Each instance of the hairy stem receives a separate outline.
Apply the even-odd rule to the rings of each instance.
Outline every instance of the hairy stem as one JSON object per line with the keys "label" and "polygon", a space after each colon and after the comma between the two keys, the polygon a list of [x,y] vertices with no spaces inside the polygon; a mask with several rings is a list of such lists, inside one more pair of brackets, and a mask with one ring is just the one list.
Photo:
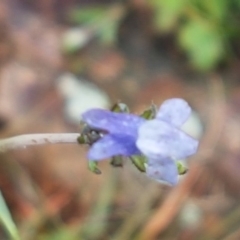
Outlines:
{"label": "hairy stem", "polygon": [[45,133],[41,134],[26,134],[8,138],[0,140],[0,152],[5,152],[12,149],[25,148],[28,146],[34,145],[53,144],[63,143],[64,144],[70,144],[74,143],[76,144],[78,143],[77,138],[81,135],[78,133]]}

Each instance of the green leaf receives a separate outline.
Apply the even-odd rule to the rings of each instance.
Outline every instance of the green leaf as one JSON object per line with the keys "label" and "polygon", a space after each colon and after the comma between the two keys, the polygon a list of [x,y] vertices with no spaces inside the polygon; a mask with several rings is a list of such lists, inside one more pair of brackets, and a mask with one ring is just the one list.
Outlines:
{"label": "green leaf", "polygon": [[104,44],[111,44],[115,42],[117,37],[117,32],[119,25],[121,19],[124,12],[121,6],[121,4],[119,8],[118,4],[110,7],[94,7],[84,8],[76,10],[71,13],[70,17],[73,21],[77,23],[82,24],[90,29],[95,33]]}
{"label": "green leaf", "polygon": [[94,23],[104,18],[108,8],[104,7],[94,6],[96,7],[92,7],[80,8],[72,11],[70,15],[70,18],[73,22],[81,24],[85,24],[89,25]]}
{"label": "green leaf", "polygon": [[17,228],[12,218],[7,206],[0,190],[0,221],[3,227],[5,228],[12,240],[18,240],[20,239]]}
{"label": "green leaf", "polygon": [[172,30],[172,29],[177,23],[184,10],[188,3],[188,0],[153,0],[150,2],[155,10],[154,23],[157,28],[163,31],[167,31]]}
{"label": "green leaf", "polygon": [[202,17],[206,17],[205,18],[214,20],[217,23],[221,23],[219,22],[223,21],[226,16],[228,11],[229,11],[229,0],[210,0],[212,1],[206,0],[195,0],[190,3],[197,8],[199,13],[201,13]]}
{"label": "green leaf", "polygon": [[129,157],[132,162],[138,170],[142,172],[146,172],[146,166],[145,168],[146,158],[144,156],[136,155],[137,156],[133,156]]}
{"label": "green leaf", "polygon": [[177,165],[178,173],[179,175],[183,175],[187,173],[188,169],[188,168],[183,165],[180,161],[177,161]]}
{"label": "green leaf", "polygon": [[98,162],[90,160],[88,162],[88,167],[90,171],[96,174],[101,174],[101,172],[98,168],[97,166]]}
{"label": "green leaf", "polygon": [[54,231],[46,232],[46,231],[41,234],[41,233],[39,234],[37,239],[40,240],[79,240],[79,227],[77,226],[71,226],[71,227],[64,225],[55,227]]}
{"label": "green leaf", "polygon": [[212,26],[207,22],[202,21],[194,21],[188,22],[180,29],[179,40],[181,45],[186,51],[193,65],[199,69],[204,71],[209,70],[215,66],[220,61],[224,54],[223,47],[223,40],[219,32]]}
{"label": "green leaf", "polygon": [[157,109],[156,105],[152,104],[149,109],[145,110],[140,116],[144,118],[145,119],[150,120],[155,118],[157,113]]}
{"label": "green leaf", "polygon": [[119,103],[114,104],[111,109],[112,112],[125,113],[129,113],[130,111],[127,105],[123,103],[119,102]]}
{"label": "green leaf", "polygon": [[87,136],[86,135],[82,133],[83,134],[79,134],[81,135],[77,138],[78,143],[81,144],[89,144],[89,140]]}
{"label": "green leaf", "polygon": [[108,22],[107,20],[106,23],[102,25],[102,26],[99,30],[99,36],[101,41],[105,44],[111,44],[115,42],[116,42],[117,36],[117,34],[119,23],[118,21],[111,21],[110,18]]}
{"label": "green leaf", "polygon": [[113,157],[112,158],[110,164],[114,167],[123,167],[123,158],[120,156],[115,156]]}
{"label": "green leaf", "polygon": [[239,9],[240,7],[240,0],[237,0],[233,1]]}

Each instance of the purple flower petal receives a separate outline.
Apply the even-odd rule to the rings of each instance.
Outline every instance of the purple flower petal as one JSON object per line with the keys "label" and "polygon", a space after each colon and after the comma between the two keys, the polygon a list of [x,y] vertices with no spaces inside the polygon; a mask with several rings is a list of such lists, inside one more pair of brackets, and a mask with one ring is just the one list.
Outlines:
{"label": "purple flower petal", "polygon": [[177,168],[175,163],[172,159],[168,158],[153,159],[149,158],[151,159],[148,159],[148,163],[147,165],[146,172],[147,176],[161,182],[167,183],[171,185],[176,185],[178,181],[178,173]]}
{"label": "purple flower petal", "polygon": [[136,144],[140,151],[148,157],[157,159],[160,155],[161,156],[169,157],[175,159],[183,159],[195,153],[196,153],[198,145],[198,141],[188,135],[179,129],[174,127],[163,121],[155,119],[156,120],[151,120],[146,122],[140,126],[139,131],[139,136]]}
{"label": "purple flower petal", "polygon": [[176,98],[177,99],[170,99],[165,101],[161,106],[157,114],[156,118],[163,121],[167,122],[177,127],[180,127],[189,117],[191,113],[191,109],[187,102],[185,100]]}
{"label": "purple flower petal", "polygon": [[119,134],[115,135],[111,134],[108,134],[103,137],[99,140],[93,144],[88,152],[88,159],[97,161],[118,155],[127,156],[135,155],[140,154],[140,152],[137,148],[135,144],[136,140],[133,136],[129,135]]}
{"label": "purple flower petal", "polygon": [[136,115],[125,113],[115,113],[110,111],[99,109],[93,109],[83,113],[82,118],[89,126],[95,129],[108,131],[109,133],[120,134],[125,133],[131,135],[137,136],[137,131],[139,126],[146,120]]}

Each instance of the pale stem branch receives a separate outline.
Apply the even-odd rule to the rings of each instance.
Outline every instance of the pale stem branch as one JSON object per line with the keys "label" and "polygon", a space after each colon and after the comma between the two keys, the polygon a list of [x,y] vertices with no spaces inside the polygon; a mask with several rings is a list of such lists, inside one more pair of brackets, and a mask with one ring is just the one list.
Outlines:
{"label": "pale stem branch", "polygon": [[35,145],[54,144],[60,144],[58,143],[65,144],[76,144],[78,143],[77,139],[80,135],[80,133],[45,133],[41,134],[26,134],[12,137],[3,139],[0,139],[0,152],[5,152],[12,149],[25,148],[29,146]]}

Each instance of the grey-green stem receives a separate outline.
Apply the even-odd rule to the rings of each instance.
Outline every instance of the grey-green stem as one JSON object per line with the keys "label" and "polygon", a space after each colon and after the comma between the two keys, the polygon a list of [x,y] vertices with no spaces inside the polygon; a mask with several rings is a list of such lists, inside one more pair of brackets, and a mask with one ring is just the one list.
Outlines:
{"label": "grey-green stem", "polygon": [[26,134],[12,137],[3,139],[0,139],[0,152],[4,152],[8,151],[12,149],[26,148],[26,147],[34,145],[55,144],[76,144],[78,143],[77,138],[81,135],[78,133],[45,133],[41,134]]}

